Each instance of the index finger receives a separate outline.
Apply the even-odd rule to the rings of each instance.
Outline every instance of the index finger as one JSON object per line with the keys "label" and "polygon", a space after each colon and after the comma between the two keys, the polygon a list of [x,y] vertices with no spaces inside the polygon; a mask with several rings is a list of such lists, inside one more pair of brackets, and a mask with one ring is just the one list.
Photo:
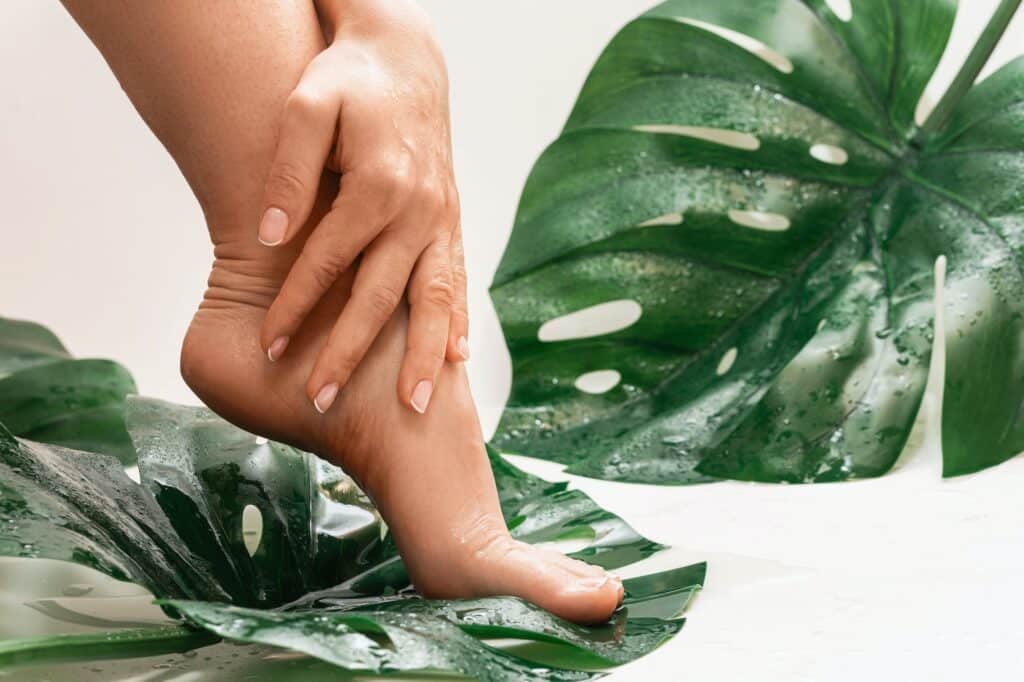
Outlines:
{"label": "index finger", "polygon": [[341,103],[340,91],[335,84],[327,80],[328,71],[315,69],[307,73],[285,103],[275,155],[266,179],[258,238],[266,246],[275,246],[289,241],[310,216],[322,175],[335,142]]}

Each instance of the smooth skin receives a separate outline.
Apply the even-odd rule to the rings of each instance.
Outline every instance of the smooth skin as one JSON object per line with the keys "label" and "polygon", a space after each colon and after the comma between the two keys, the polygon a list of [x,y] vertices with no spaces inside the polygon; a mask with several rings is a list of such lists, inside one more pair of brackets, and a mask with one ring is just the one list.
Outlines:
{"label": "smooth skin", "polygon": [[[280,132],[289,99],[314,59],[327,49],[319,16],[306,0],[248,0],[242,3],[171,0],[64,0],[67,8],[100,50],[137,109],[174,158],[202,206],[215,254],[205,294],[182,345],[181,368],[186,381],[211,408],[240,427],[312,451],[345,468],[375,501],[393,533],[414,584],[426,597],[453,598],[503,594],[520,596],[572,621],[606,621],[622,598],[622,582],[597,567],[512,540],[503,519],[463,363],[445,362],[437,370],[430,409],[421,415],[395,399],[394,388],[402,371],[411,328],[408,298],[401,298],[325,415],[311,409],[307,383],[350,300],[365,259],[340,273],[290,337],[286,352],[270,363],[262,341],[267,316],[309,243],[341,196],[337,173],[322,173],[308,219],[285,244],[268,248],[257,239],[270,170],[279,153]],[[405,114],[388,113],[395,121]]]}

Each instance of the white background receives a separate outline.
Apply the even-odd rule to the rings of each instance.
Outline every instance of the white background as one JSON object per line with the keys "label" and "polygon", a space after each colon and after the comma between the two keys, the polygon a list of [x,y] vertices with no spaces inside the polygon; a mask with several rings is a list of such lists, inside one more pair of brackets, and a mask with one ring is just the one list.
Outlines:
{"label": "white background", "polygon": [[[942,482],[934,434],[923,428],[923,444],[907,452],[895,473],[874,481],[818,486],[766,486],[730,483],[688,488],[664,488],[585,481],[575,482],[648,535],[677,548],[642,570],[708,558],[710,579],[683,633],[662,649],[616,673],[614,679],[775,680],[1009,680],[1024,677],[1024,552],[1020,492],[1024,487],[1024,459],[967,478]],[[101,59],[55,1],[5,0],[0,5],[0,217],[0,315],[36,319],[53,327],[77,356],[111,356],[133,370],[142,393],[181,402],[196,402],[177,374],[178,344],[204,287],[211,256],[199,210],[171,160],[138,118]],[[472,317],[472,382],[489,433],[508,392],[511,366],[486,291],[513,220],[518,193],[536,156],[557,134],[592,62],[615,30],[652,3],[647,0],[522,0],[512,3],[423,0],[436,19],[451,71],[455,153],[463,203]],[[952,45],[932,86],[933,99],[949,81],[995,5],[995,0],[963,0]],[[1008,61],[1024,44],[1024,12],[1004,39],[989,69]],[[539,463],[530,470],[557,478],[558,467]]]}

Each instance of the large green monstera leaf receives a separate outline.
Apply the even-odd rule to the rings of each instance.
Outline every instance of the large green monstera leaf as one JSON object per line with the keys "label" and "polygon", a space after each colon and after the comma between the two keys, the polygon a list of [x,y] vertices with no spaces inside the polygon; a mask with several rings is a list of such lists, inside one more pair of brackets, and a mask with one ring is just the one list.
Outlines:
{"label": "large green monstera leaf", "polygon": [[[1024,449],[1024,59],[1013,62],[977,86],[970,87],[1020,1],[1005,0],[957,80],[921,129],[914,122],[915,108],[946,46],[956,10],[955,0],[850,0],[850,14],[834,11],[825,0],[669,0],[630,23],[612,40],[594,67],[561,136],[542,154],[525,186],[513,232],[491,290],[515,365],[512,394],[494,442],[501,449],[563,462],[571,472],[608,479],[660,483],[686,483],[718,478],[787,482],[831,481],[881,475],[891,468],[907,440],[925,389],[932,349],[936,262],[945,256],[945,384],[942,425],[945,475],[965,474],[1000,462]],[[617,327],[600,314],[617,308]]]}
{"label": "large green monstera leaf", "polygon": [[55,335],[44,327],[27,322],[0,319],[0,420],[15,436],[86,450],[101,448],[104,453],[115,455],[123,462],[133,462],[134,454],[129,437],[123,426],[123,413],[127,395],[137,393],[134,381],[125,368],[108,360],[73,359]]}
{"label": "large green monstera leaf", "polygon": [[[625,603],[608,624],[587,627],[573,624],[511,596],[469,600],[425,600],[414,593],[390,535],[370,501],[343,471],[305,452],[252,436],[206,410],[111,392],[108,411],[98,421],[80,419],[86,400],[53,401],[52,394],[92,395],[87,388],[107,386],[133,387],[130,376],[116,364],[73,360],[53,334],[35,324],[0,319],[0,387],[17,387],[0,396],[0,416],[38,414],[38,424],[60,423],[63,408],[70,423],[87,424],[92,453],[64,447],[73,429],[36,429],[37,439],[18,438],[0,423],[0,556],[55,559],[77,563],[150,589],[170,615],[186,619],[183,625],[0,642],[0,665],[139,656],[186,651],[225,639],[289,648],[353,671],[379,673],[432,670],[496,680],[577,680],[593,678],[592,668],[624,663],[650,652],[681,629],[683,611],[704,582],[703,564],[627,580]],[[579,491],[526,474],[489,450],[503,511],[514,536],[528,542],[572,541],[585,546],[573,555],[611,569],[631,564],[662,549]],[[484,644],[486,638],[516,638],[548,643],[565,650],[562,667],[540,664]],[[93,362],[78,384],[66,370],[40,373],[58,363]],[[245,520],[254,511],[260,520],[257,539]],[[125,463],[137,465],[138,483],[126,474]],[[105,454],[107,445],[120,456]]]}

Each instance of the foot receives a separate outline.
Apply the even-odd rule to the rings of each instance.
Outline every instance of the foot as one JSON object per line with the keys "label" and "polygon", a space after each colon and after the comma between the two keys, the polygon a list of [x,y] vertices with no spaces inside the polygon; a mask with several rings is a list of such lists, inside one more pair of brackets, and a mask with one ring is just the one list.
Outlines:
{"label": "foot", "polygon": [[318,412],[305,393],[306,379],[347,294],[348,282],[342,280],[290,342],[286,354],[273,364],[258,346],[260,324],[289,267],[294,251],[271,254],[252,237],[250,245],[218,244],[210,286],[185,339],[182,354],[182,373],[190,386],[213,410],[247,430],[312,451],[341,466],[360,483],[379,508],[395,538],[415,587],[428,598],[466,598],[493,595],[517,595],[571,621],[600,622],[608,618],[622,599],[622,584],[602,569],[511,539],[502,517],[480,427],[463,365],[445,364],[425,414],[419,415],[400,404],[395,388],[406,337],[406,310],[398,311],[325,415]]}

